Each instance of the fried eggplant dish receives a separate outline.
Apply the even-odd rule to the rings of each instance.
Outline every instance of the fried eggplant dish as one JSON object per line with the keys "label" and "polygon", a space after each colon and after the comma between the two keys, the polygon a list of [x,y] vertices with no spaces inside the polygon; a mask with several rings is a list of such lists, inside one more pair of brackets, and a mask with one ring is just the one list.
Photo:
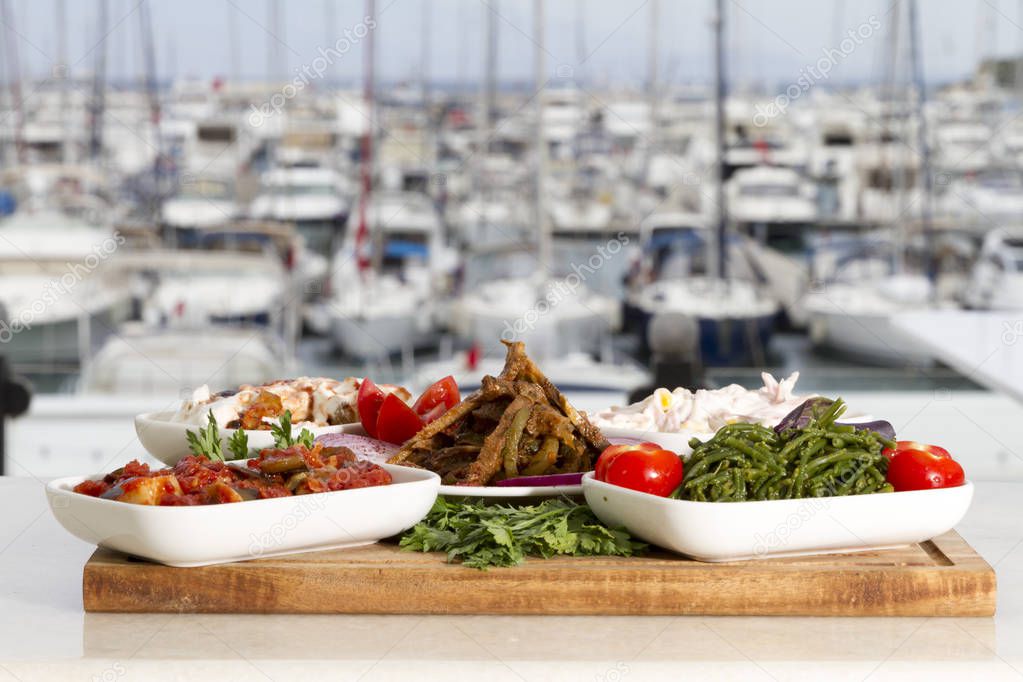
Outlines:
{"label": "fried eggplant dish", "polygon": [[522,342],[504,342],[508,349],[504,368],[498,377],[484,376],[481,388],[424,428],[391,459],[389,463],[424,468],[438,473],[446,485],[487,486],[503,479],[521,476],[588,471],[608,443],[599,430],[571,406],[560,391],[547,379],[527,355]]}

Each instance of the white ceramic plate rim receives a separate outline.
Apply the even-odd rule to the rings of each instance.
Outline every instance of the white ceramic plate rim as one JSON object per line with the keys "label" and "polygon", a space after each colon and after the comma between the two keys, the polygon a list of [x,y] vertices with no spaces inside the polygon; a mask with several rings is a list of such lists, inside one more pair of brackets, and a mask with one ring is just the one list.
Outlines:
{"label": "white ceramic plate rim", "polygon": [[[146,423],[156,423],[173,427],[180,427],[183,432],[189,430],[196,430],[206,427],[205,423],[201,424],[174,421],[169,418],[177,412],[165,410],[136,414],[135,421]],[[293,428],[298,429],[306,428],[316,435],[338,432],[347,427],[351,427],[355,423],[334,425],[316,425],[309,422],[293,422]],[[219,426],[219,431],[223,434],[232,434],[240,429]],[[247,434],[268,434],[269,430],[260,429],[258,430],[245,430]]]}
{"label": "white ceramic plate rim", "polygon": [[[173,411],[157,411],[137,414],[134,420],[136,432],[142,447],[152,456],[170,467],[189,452],[185,435],[188,430],[196,431],[204,426],[185,422],[170,421]],[[315,436],[343,432],[351,428],[353,424],[317,426],[306,423],[294,424],[298,431],[305,427]],[[269,430],[244,430],[248,436],[251,444],[255,441],[254,447],[259,447],[260,441],[266,441],[265,448],[273,444]],[[224,444],[238,429],[219,427],[219,434]],[[144,433],[148,429],[154,430],[149,434]]]}
{"label": "white ceramic plate rim", "polygon": [[456,497],[505,498],[536,497],[581,496],[583,491],[583,484],[556,486],[468,486],[446,485],[441,484],[439,491],[440,495]]}

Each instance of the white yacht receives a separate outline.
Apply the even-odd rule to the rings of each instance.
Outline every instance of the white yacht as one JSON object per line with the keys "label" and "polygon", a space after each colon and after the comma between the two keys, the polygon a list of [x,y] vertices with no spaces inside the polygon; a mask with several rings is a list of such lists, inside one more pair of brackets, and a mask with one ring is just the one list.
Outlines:
{"label": "white yacht", "polygon": [[921,348],[892,324],[892,319],[899,315],[933,308],[933,287],[930,281],[922,275],[904,273],[861,279],[835,280],[808,294],[805,305],[809,318],[810,337],[815,346],[825,348],[875,364],[898,366],[931,366],[934,362],[933,355]]}
{"label": "white yacht", "polygon": [[[562,391],[577,393],[595,393],[612,392],[627,395],[651,382],[651,374],[647,369],[634,362],[617,362],[612,364],[596,360],[589,353],[575,352],[563,355],[552,361],[542,361],[544,374]],[[483,376],[499,376],[504,364],[504,356],[500,351],[480,358],[478,352],[471,350],[452,354],[450,358],[419,364],[407,383],[416,392],[424,390],[439,377],[450,375],[455,377],[460,389],[466,393],[480,387]],[[527,347],[530,356],[534,356],[534,348]]]}
{"label": "white yacht", "polygon": [[729,278],[720,280],[706,276],[711,269],[709,241],[715,237],[703,215],[689,213],[661,212],[650,216],[641,226],[641,254],[634,268],[626,311],[643,340],[652,319],[661,314],[681,314],[696,320],[699,326],[701,359],[708,365],[737,364],[762,359],[780,304],[753,284],[754,273],[737,239],[729,239],[728,246]]}
{"label": "white yacht", "polygon": [[252,218],[294,224],[310,249],[318,253],[328,254],[333,252],[349,211],[350,185],[343,176],[333,169],[317,167],[274,168],[264,173],[261,179],[262,187],[260,193],[253,201],[248,211]]}
{"label": "white yacht", "polygon": [[817,218],[816,192],[813,184],[792,168],[777,166],[756,166],[736,171],[727,184],[730,218],[737,222],[751,226],[780,224],[809,224]]}
{"label": "white yacht", "polygon": [[200,327],[210,324],[250,325],[269,325],[276,319],[285,304],[298,306],[299,300],[288,300],[288,278],[279,259],[267,253],[254,254],[193,250],[156,251],[127,254],[122,264],[144,274],[143,280],[149,283],[148,290],[141,293],[142,320],[154,326],[183,328]]}
{"label": "white yacht", "polygon": [[160,329],[130,323],[122,327],[118,335],[110,338],[84,367],[77,386],[77,393],[86,394],[181,397],[184,391],[206,384],[217,390],[272,380],[285,375],[290,368],[280,349],[269,338],[253,330],[208,326],[200,328]]}
{"label": "white yacht", "polygon": [[545,278],[537,274],[521,278],[493,279],[474,286],[451,305],[451,325],[460,337],[479,346],[484,353],[499,353],[500,340],[524,341],[532,354],[547,358],[561,357],[574,352],[599,353],[602,344],[620,325],[620,307],[617,300],[591,292],[574,274],[563,278]]}
{"label": "white yacht", "polygon": [[968,174],[953,180],[949,183],[948,190],[937,203],[940,213],[964,222],[980,223],[986,227],[992,221],[1016,221],[1023,212],[1023,174],[1017,168],[989,168],[979,172]]}
{"label": "white yacht", "polygon": [[[426,194],[411,192],[375,192],[366,207],[366,244],[359,244],[359,209],[353,210],[348,222],[342,248],[335,255],[329,298],[319,312],[330,320],[330,331],[336,348],[350,357],[361,359],[379,358],[429,342],[435,335],[435,316],[438,299],[446,288],[457,261],[456,253],[444,244],[443,227],[433,203]],[[360,255],[372,266],[359,268]]]}
{"label": "white yacht", "polygon": [[161,207],[160,221],[164,225],[175,230],[200,229],[222,224],[237,219],[241,213],[235,198],[234,183],[228,179],[204,176],[183,182],[178,193],[164,201]]}
{"label": "white yacht", "polygon": [[614,215],[613,207],[609,196],[592,196],[588,191],[572,191],[568,196],[549,198],[549,207],[551,227],[551,233],[554,238],[601,235],[610,232]]}
{"label": "white yacht", "polygon": [[1023,311],[1023,227],[993,229],[986,235],[978,258],[973,268],[970,279],[964,293],[964,303],[971,308],[982,309]]}
{"label": "white yacht", "polygon": [[0,221],[0,330],[5,342],[0,349],[14,364],[49,365],[77,364],[82,356],[89,354],[94,332],[99,337],[130,314],[130,297],[126,281],[110,264],[121,243],[114,231],[107,227],[94,225],[58,212],[25,210]]}
{"label": "white yacht", "polygon": [[645,316],[644,330],[658,316],[664,314],[679,314],[697,321],[699,332],[699,347],[702,363],[706,365],[730,365],[750,363],[763,364],[766,350],[780,306],[776,300],[762,294],[760,289],[751,282],[739,279],[722,279],[703,276],[661,280],[643,288],[633,299],[633,303]]}

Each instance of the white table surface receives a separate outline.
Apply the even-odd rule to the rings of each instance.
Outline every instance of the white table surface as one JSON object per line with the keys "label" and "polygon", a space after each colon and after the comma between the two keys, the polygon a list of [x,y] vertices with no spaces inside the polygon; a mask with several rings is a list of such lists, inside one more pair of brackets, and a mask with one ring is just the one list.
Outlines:
{"label": "white table surface", "polygon": [[933,354],[939,360],[965,376],[988,388],[1002,392],[1023,403],[1023,312],[939,310],[901,314],[892,318],[892,325]]}
{"label": "white table surface", "polygon": [[4,521],[0,533],[0,679],[89,679],[109,681],[166,678],[196,678],[292,680],[327,674],[345,680],[431,679],[542,680],[638,680],[697,674],[706,679],[886,679],[926,673],[927,679],[1021,679],[1023,672],[1023,482],[978,482],[975,503],[959,530],[996,569],[998,576],[998,614],[994,619],[896,618],[606,617],[283,616],[233,615],[124,615],[83,613],[80,572],[93,548],[65,533],[49,515],[41,483],[30,478],[0,478],[0,505]]}

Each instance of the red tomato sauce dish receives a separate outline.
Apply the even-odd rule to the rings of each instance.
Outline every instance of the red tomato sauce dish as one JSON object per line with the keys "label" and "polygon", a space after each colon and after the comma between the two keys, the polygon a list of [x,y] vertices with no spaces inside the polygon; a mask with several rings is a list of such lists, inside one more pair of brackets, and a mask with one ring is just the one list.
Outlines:
{"label": "red tomato sauce dish", "polygon": [[326,447],[321,443],[316,443],[310,448],[300,444],[281,449],[266,449],[245,463],[216,461],[193,455],[180,460],[174,467],[152,471],[148,465],[135,460],[97,480],[87,480],[73,487],[75,492],[100,498],[136,504],[162,506],[184,506],[229,503],[377,486],[391,484],[391,475],[377,464],[359,459],[350,449],[343,447]]}

